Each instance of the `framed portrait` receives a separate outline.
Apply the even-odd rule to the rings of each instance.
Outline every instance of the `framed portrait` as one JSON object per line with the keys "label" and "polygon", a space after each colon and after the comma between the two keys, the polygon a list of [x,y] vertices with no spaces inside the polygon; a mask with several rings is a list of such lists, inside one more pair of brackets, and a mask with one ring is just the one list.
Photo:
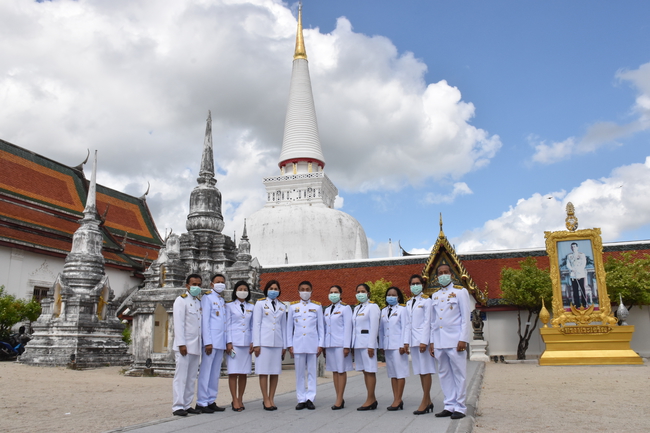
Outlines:
{"label": "framed portrait", "polygon": [[545,232],[546,242],[546,249],[549,257],[551,278],[553,286],[553,326],[560,326],[567,323],[584,324],[599,322],[606,324],[611,322],[611,303],[607,293],[602,254],[602,240],[599,228],[570,231]]}

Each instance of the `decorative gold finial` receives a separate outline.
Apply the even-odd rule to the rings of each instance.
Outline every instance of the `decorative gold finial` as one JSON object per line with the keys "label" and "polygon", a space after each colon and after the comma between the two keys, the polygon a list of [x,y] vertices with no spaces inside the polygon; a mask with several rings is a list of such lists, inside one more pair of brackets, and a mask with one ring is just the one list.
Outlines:
{"label": "decorative gold finial", "polygon": [[550,314],[548,310],[546,309],[544,300],[543,296],[541,297],[542,301],[542,307],[539,314],[539,317],[544,325],[543,327],[547,329],[548,325],[550,318]]}
{"label": "decorative gold finial", "polygon": [[299,3],[298,18],[298,23],[296,39],[296,44],[294,56],[294,60],[297,59],[307,59],[307,56],[304,43],[302,23],[302,5],[303,4]]}
{"label": "decorative gold finial", "polygon": [[578,226],[578,219],[575,215],[575,210],[574,205],[570,202],[568,202],[566,208],[567,216],[565,222],[566,220],[566,227],[568,230],[573,232],[577,230]]}
{"label": "decorative gold finial", "polygon": [[441,212],[439,217],[440,235],[443,236],[444,236],[443,227],[442,213]]}

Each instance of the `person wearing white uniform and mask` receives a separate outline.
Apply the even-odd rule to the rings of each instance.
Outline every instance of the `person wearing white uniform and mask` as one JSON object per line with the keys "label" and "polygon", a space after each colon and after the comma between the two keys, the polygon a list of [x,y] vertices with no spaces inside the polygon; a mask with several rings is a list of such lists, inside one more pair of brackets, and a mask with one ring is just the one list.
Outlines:
{"label": "person wearing white uniform and mask", "polygon": [[282,370],[282,363],[286,350],[286,307],[278,298],[281,292],[279,281],[271,280],[266,285],[264,291],[266,297],[258,300],[253,308],[253,320],[252,333],[254,352],[256,357],[255,370],[259,377],[260,385],[263,397],[263,406],[265,410],[277,410],[274,401],[278,380],[278,376]]}
{"label": "person wearing white uniform and mask", "polygon": [[470,319],[470,298],[466,289],[453,287],[450,265],[444,264],[437,267],[438,280],[442,288],[433,295],[432,304],[431,335],[430,354],[438,360],[438,372],[440,383],[444,396],[444,411],[436,413],[436,417],[445,417],[449,416],[453,419],[459,419],[465,417],[466,407],[466,348],[469,341]]}
{"label": "person wearing white uniform and mask", "polygon": [[326,359],[326,370],[332,372],[333,376],[333,382],[336,393],[336,403],[330,408],[333,410],[343,409],[345,402],[343,398],[347,380],[347,371],[353,370],[351,350],[352,332],[352,309],[347,305],[341,301],[342,290],[340,286],[335,285],[330,288],[328,297],[332,304],[325,309],[324,316],[325,329],[324,352]]}
{"label": "person wearing white uniform and mask", "polygon": [[428,347],[430,342],[431,326],[431,301],[428,296],[422,294],[424,286],[423,278],[416,274],[411,276],[409,280],[410,290],[413,297],[406,302],[406,310],[409,315],[410,329],[411,358],[414,375],[419,375],[423,392],[423,396],[419,408],[413,412],[416,415],[426,414],[433,411],[433,405],[430,394],[432,379],[431,374],[435,374],[435,363],[428,352]]}
{"label": "person wearing white uniform and mask", "polygon": [[253,347],[252,338],[252,321],[254,304],[250,302],[251,295],[249,286],[246,281],[238,281],[235,285],[233,291],[233,301],[226,303],[227,338],[226,353],[227,367],[229,378],[229,386],[232,398],[231,409],[238,412],[245,409],[243,402],[243,397],[247,382],[247,375],[251,373]]}
{"label": "person wearing white uniform and mask", "polygon": [[[291,354],[295,358],[296,391],[298,403],[295,410],[301,410],[305,408],[312,410],[316,409],[314,403],[316,394],[317,376],[317,358],[321,355],[324,342],[324,331],[323,312],[320,303],[311,300],[312,286],[309,281],[304,281],[299,284],[298,290],[301,300],[292,302],[289,308],[287,323],[287,334],[286,343]],[[307,388],[305,388],[305,376],[307,372]]]}
{"label": "person wearing white uniform and mask", "polygon": [[224,351],[226,347],[226,320],[225,301],[222,295],[225,285],[225,277],[221,274],[217,274],[212,277],[211,282],[212,289],[204,294],[201,299],[202,315],[202,332],[204,352],[201,359],[199,375],[196,409],[204,413],[224,412],[225,408],[217,406],[216,401],[218,391],[221,368]]}
{"label": "person wearing white uniform and mask", "polygon": [[197,274],[190,274],[186,279],[186,292],[177,297],[173,305],[173,315],[174,337],[173,348],[175,356],[175,372],[173,382],[173,415],[186,417],[188,413],[195,414],[202,413],[191,406],[194,395],[201,350],[201,305],[200,298],[202,278]]}
{"label": "person wearing white uniform and mask", "polygon": [[356,371],[363,371],[365,384],[367,389],[367,398],[365,402],[362,406],[357,408],[358,411],[376,410],[378,403],[375,396],[377,363],[377,358],[376,354],[380,311],[379,307],[373,302],[369,301],[370,289],[367,284],[359,284],[356,289],[356,296],[358,303],[353,312],[353,334],[352,345],[354,349],[355,367]]}
{"label": "person wearing white uniform and mask", "polygon": [[405,379],[409,374],[409,360],[408,355],[411,336],[408,315],[404,306],[404,298],[400,289],[396,287],[390,287],[386,292],[385,298],[387,305],[381,312],[379,331],[379,348],[383,351],[385,356],[388,376],[390,378],[394,399],[393,403],[386,408],[389,412],[403,409],[403,402],[402,398],[405,385]]}

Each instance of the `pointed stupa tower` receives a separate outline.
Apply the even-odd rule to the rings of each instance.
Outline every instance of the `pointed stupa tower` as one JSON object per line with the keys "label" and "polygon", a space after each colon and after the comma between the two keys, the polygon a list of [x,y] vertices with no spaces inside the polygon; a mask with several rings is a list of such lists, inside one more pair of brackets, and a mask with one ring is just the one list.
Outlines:
{"label": "pointed stupa tower", "polygon": [[116,316],[116,306],[113,302],[114,295],[104,268],[104,258],[102,254],[103,236],[100,226],[101,222],[96,207],[96,183],[97,153],[95,152],[93,167],[86,203],[80,225],[73,235],[72,250],[66,257],[63,270],[56,280],[50,296],[42,301],[42,314],[34,325],[34,339],[27,344],[25,353],[21,356],[20,361],[28,364],[39,365],[61,366],[71,364],[76,367],[83,368],[111,365],[124,365],[131,359],[127,352],[128,347],[122,340],[122,331],[124,327]]}
{"label": "pointed stupa tower", "polygon": [[285,264],[285,258],[291,264],[368,258],[368,249],[366,236],[362,227],[356,219],[345,213],[334,209],[334,201],[339,191],[324,173],[325,160],[320,141],[302,27],[302,9],[300,5],[298,13],[297,33],[284,135],[279,163],[280,175],[263,179],[267,192],[267,201],[265,207],[249,217],[249,233],[251,241],[251,254],[257,257],[262,266]]}

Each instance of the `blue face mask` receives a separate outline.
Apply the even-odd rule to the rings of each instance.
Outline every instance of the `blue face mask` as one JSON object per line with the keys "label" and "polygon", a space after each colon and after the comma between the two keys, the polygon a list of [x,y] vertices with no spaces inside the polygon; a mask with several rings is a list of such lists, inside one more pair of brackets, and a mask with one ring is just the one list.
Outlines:
{"label": "blue face mask", "polygon": [[201,293],[201,288],[198,286],[192,286],[189,288],[189,292],[191,296],[196,297]]}
{"label": "blue face mask", "polygon": [[356,299],[361,303],[366,303],[364,302],[368,301],[368,294],[366,293],[357,293],[356,295]]}
{"label": "blue face mask", "polygon": [[411,293],[415,296],[419,295],[422,292],[423,288],[421,284],[415,284],[410,286]]}
{"label": "blue face mask", "polygon": [[273,300],[277,298],[279,296],[280,292],[277,290],[268,290],[267,293],[267,297]]}
{"label": "blue face mask", "polygon": [[340,294],[338,293],[330,293],[328,296],[329,300],[334,304],[340,301]]}
{"label": "blue face mask", "polygon": [[388,296],[386,297],[386,301],[389,305],[393,306],[396,305],[398,301],[398,297],[396,296]]}
{"label": "blue face mask", "polygon": [[445,287],[451,283],[451,275],[447,274],[443,274],[438,276],[438,280],[441,286],[441,287]]}

